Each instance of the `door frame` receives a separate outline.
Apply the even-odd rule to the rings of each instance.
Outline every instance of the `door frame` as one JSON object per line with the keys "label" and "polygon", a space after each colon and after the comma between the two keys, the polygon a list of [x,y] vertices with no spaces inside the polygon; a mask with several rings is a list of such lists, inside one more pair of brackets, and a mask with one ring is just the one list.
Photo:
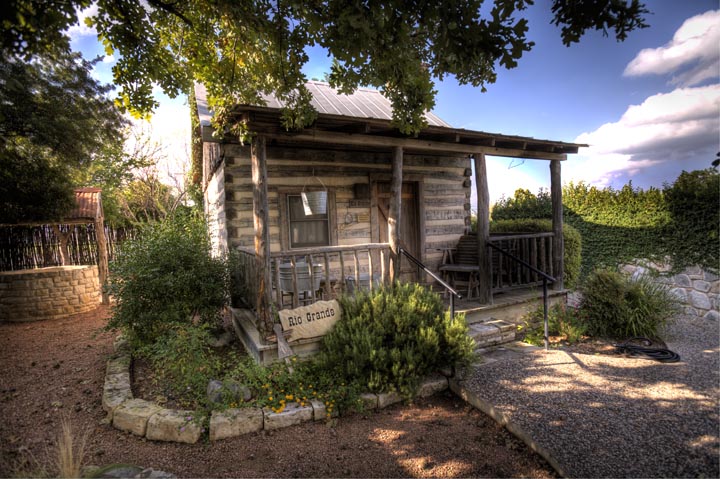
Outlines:
{"label": "door frame", "polygon": [[[417,214],[417,234],[418,242],[417,247],[418,259],[425,264],[426,259],[425,242],[425,212],[424,189],[424,175],[416,174],[403,175],[403,183],[415,183],[415,198]],[[378,210],[378,183],[383,182],[391,182],[393,176],[389,173],[373,173],[369,175],[370,189],[370,212],[371,234],[371,242],[379,242],[380,236]]]}

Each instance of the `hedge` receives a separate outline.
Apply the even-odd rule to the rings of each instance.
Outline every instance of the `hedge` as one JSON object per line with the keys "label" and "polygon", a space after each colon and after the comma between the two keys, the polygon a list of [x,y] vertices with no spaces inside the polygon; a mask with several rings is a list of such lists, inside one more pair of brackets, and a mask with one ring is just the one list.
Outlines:
{"label": "hedge", "polygon": [[[633,187],[631,182],[619,189],[593,187],[585,183],[569,184],[563,188],[564,221],[577,229],[582,237],[582,277],[600,266],[611,267],[637,259],[662,260],[669,258],[675,271],[691,265],[699,265],[710,271],[717,271],[720,264],[720,242],[718,231],[720,220],[720,176],[714,168],[683,173],[671,184],[665,184],[662,189],[652,188],[645,190]],[[502,198],[492,207],[493,221],[523,218],[551,218],[551,196],[543,189],[536,196],[525,189],[516,191],[513,198]]]}

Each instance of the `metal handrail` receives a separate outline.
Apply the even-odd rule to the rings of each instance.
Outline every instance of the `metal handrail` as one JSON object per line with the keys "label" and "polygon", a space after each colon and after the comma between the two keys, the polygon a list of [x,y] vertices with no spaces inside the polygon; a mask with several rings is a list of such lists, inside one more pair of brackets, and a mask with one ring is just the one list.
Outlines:
{"label": "metal handrail", "polygon": [[486,245],[492,248],[542,277],[543,281],[543,307],[544,329],[544,343],[545,349],[547,352],[549,346],[548,303],[548,293],[547,288],[548,282],[554,283],[556,279],[509,252],[489,242]]}
{"label": "metal handrail", "polygon": [[422,270],[427,274],[428,274],[442,286],[451,294],[450,299],[450,310],[451,318],[454,318],[455,314],[455,298],[462,299],[462,295],[449,285],[443,280],[430,270],[419,260],[406,250],[400,246],[399,252],[404,255],[415,264],[418,268]]}

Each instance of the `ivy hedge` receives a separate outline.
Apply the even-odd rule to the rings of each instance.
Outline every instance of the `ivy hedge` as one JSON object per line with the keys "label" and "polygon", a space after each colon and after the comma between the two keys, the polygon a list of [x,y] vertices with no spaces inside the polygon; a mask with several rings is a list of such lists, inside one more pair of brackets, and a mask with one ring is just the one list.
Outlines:
{"label": "ivy hedge", "polygon": [[[582,237],[582,277],[599,267],[606,266],[611,267],[640,258],[652,260],[662,260],[669,257],[675,270],[693,265],[699,265],[711,271],[717,271],[720,264],[720,242],[718,231],[720,220],[720,176],[715,168],[682,173],[673,183],[664,185],[662,189],[652,188],[645,190],[633,187],[631,182],[617,190],[610,187],[601,189],[584,183],[566,185],[563,190],[564,221],[577,229]],[[549,193],[542,189],[536,196],[527,190],[517,190],[513,198],[502,198],[492,208],[493,221],[523,218],[551,218],[551,202]]]}

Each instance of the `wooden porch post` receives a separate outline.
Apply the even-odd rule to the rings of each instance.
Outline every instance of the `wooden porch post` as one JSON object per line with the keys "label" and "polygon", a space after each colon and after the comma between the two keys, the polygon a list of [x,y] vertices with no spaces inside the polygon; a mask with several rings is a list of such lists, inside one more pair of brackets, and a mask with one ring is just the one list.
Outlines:
{"label": "wooden porch post", "polygon": [[479,288],[479,301],[486,304],[491,302],[490,268],[487,247],[489,240],[489,220],[490,204],[486,165],[485,155],[481,153],[475,155],[474,163],[475,167],[477,198],[477,232],[478,244]]}
{"label": "wooden porch post", "polygon": [[104,225],[104,216],[100,215],[95,221],[96,238],[98,249],[98,267],[99,281],[101,289],[101,301],[103,305],[109,304],[109,296],[105,291],[104,285],[106,284],[109,272],[108,257],[107,246]]}
{"label": "wooden porch post", "polygon": [[558,290],[564,289],[563,272],[564,274],[564,248],[563,225],[562,187],[561,180],[561,162],[553,159],[550,163],[551,189],[552,215],[553,239],[553,274],[556,279],[553,285],[553,289]]}
{"label": "wooden porch post", "polygon": [[266,153],[266,141],[264,136],[258,135],[253,140],[251,146],[251,161],[253,188],[254,243],[256,257],[257,275],[257,313],[260,321],[258,328],[263,336],[269,334],[273,329],[273,320],[270,313],[271,299],[271,267],[269,229],[269,216]]}
{"label": "wooden porch post", "polygon": [[400,243],[399,232],[401,217],[402,177],[403,155],[403,148],[398,146],[393,148],[392,167],[391,192],[388,215],[388,239],[390,247],[390,279],[391,285],[400,275],[400,262],[399,251]]}

